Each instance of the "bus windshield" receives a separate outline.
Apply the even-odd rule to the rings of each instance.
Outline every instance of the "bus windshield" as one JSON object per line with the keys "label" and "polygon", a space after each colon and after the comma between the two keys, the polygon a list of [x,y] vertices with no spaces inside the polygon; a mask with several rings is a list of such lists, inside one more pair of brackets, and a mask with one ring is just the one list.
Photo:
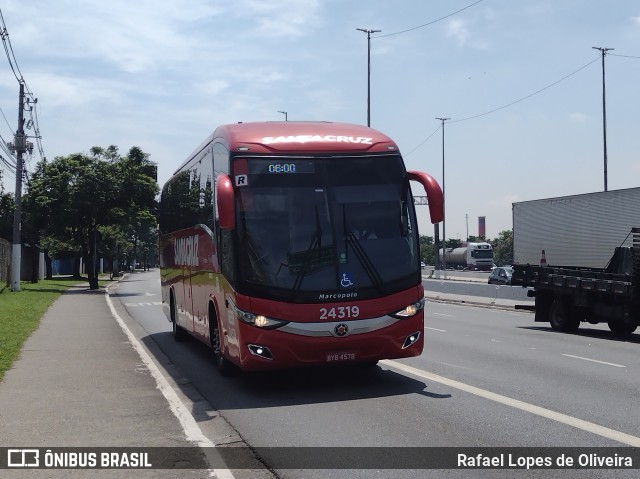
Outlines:
{"label": "bus windshield", "polygon": [[[416,276],[420,274],[417,232],[414,209],[409,189],[405,187],[405,172],[401,157],[396,155],[319,158],[282,157],[248,158],[235,159],[233,169],[237,187],[238,262],[241,289],[254,296],[284,299],[293,302],[347,298],[365,298],[399,291],[415,284]],[[402,216],[409,218],[403,225]]]}

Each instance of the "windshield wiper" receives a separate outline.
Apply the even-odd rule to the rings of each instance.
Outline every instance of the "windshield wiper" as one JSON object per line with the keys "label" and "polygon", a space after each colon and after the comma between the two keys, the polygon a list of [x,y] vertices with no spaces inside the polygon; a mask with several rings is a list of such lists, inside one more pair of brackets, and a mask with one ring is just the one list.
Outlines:
{"label": "windshield wiper", "polygon": [[343,205],[343,226],[345,233],[345,240],[347,244],[351,246],[363,268],[374,286],[376,287],[379,292],[383,292],[383,280],[374,264],[371,260],[369,256],[363,248],[359,240],[354,233],[348,230],[347,227],[345,205]]}
{"label": "windshield wiper", "polygon": [[300,289],[304,278],[313,262],[314,254],[319,257],[321,251],[322,239],[322,232],[317,203],[315,206],[316,225],[316,229],[311,238],[310,244],[304,255],[304,259],[301,268],[296,277],[292,290],[292,298],[294,298]]}

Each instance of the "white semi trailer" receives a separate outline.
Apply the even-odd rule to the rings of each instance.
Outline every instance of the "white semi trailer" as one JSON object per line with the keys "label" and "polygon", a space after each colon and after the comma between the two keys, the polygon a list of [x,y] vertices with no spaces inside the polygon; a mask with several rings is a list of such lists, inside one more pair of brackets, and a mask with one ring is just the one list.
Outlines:
{"label": "white semi trailer", "polygon": [[631,239],[629,235],[631,228],[640,225],[640,187],[604,192],[599,192],[513,203],[513,264],[530,264],[540,265],[543,250],[547,265],[605,268],[617,246],[631,246]]}

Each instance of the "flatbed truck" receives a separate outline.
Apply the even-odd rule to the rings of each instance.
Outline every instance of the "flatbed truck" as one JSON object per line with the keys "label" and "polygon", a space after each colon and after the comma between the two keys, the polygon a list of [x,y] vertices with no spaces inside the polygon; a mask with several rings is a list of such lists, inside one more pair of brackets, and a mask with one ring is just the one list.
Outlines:
{"label": "flatbed truck", "polygon": [[535,298],[534,306],[518,305],[518,309],[535,310],[535,321],[549,322],[554,330],[564,332],[576,332],[583,321],[592,324],[607,323],[613,334],[628,335],[633,333],[640,324],[640,228],[631,228],[632,245],[617,247],[610,261],[604,268],[526,264],[513,264],[512,285],[530,288],[527,296]]}

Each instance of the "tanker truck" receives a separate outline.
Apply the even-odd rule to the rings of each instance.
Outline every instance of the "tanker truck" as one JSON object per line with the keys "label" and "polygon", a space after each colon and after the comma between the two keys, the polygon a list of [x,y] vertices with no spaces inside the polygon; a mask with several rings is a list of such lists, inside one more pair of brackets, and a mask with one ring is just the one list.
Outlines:
{"label": "tanker truck", "polygon": [[[446,264],[447,268],[451,268],[473,270],[483,270],[487,271],[492,269],[493,263],[493,252],[491,244],[484,242],[470,242],[465,246],[457,248],[446,248]],[[440,261],[443,261],[442,249],[439,250]]]}

